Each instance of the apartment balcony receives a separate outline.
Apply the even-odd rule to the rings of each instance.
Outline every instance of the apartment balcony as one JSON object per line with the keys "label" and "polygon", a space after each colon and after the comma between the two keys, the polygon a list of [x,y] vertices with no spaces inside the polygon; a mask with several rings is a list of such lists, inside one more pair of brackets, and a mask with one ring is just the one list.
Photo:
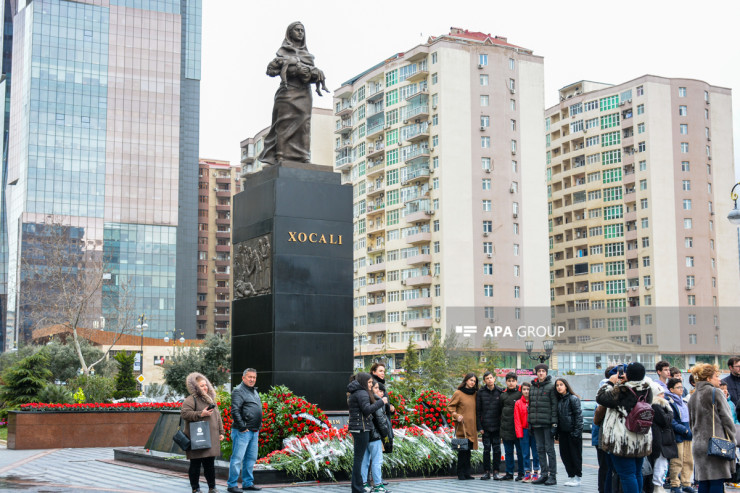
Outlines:
{"label": "apartment balcony", "polygon": [[433,281],[433,277],[430,275],[423,275],[419,276],[411,277],[405,279],[404,282],[406,286],[422,286],[431,285]]}
{"label": "apartment balcony", "polygon": [[408,169],[412,167],[406,166],[407,170],[402,180],[401,184],[404,185],[410,182],[418,180],[428,180],[430,176],[430,169],[427,167],[416,167]]}
{"label": "apartment balcony", "polygon": [[386,263],[384,262],[380,262],[371,265],[367,265],[366,267],[366,271],[368,274],[373,273],[380,272],[384,272],[386,268]]}
{"label": "apartment balcony", "polygon": [[430,221],[435,212],[428,210],[420,210],[415,212],[404,215],[404,220],[408,223],[426,222]]}
{"label": "apartment balcony", "polygon": [[410,142],[415,142],[425,140],[429,138],[430,134],[429,124],[417,124],[405,135],[405,139]]}
{"label": "apartment balcony", "polygon": [[383,141],[379,141],[372,144],[368,144],[367,149],[366,158],[369,159],[382,155],[385,149],[385,145]]}
{"label": "apartment balcony", "polygon": [[384,88],[382,83],[369,83],[367,91],[366,100],[369,104],[383,99],[384,92]]}
{"label": "apartment balcony", "polygon": [[216,211],[231,211],[231,205],[229,204],[217,204],[215,207]]}
{"label": "apartment balcony", "polygon": [[196,320],[199,321],[207,321],[208,317],[206,314],[198,314]]}
{"label": "apartment balcony", "polygon": [[215,191],[216,197],[221,198],[226,198],[230,199],[232,195],[232,191],[229,189],[216,188]]}
{"label": "apartment balcony", "polygon": [[343,120],[338,123],[335,127],[334,133],[342,135],[343,134],[347,134],[351,132],[353,127],[352,128],[352,124],[350,120]]}
{"label": "apartment balcony", "polygon": [[634,230],[626,231],[624,233],[624,238],[625,242],[627,242],[631,240],[637,240],[638,236],[638,230],[636,229],[632,229]]}
{"label": "apartment balcony", "polygon": [[422,70],[418,70],[414,73],[406,78],[407,83],[408,82],[417,82],[423,80],[427,78],[429,74],[429,71],[425,69],[420,69]]}
{"label": "apartment balcony", "polygon": [[421,264],[430,263],[432,259],[431,254],[420,254],[412,257],[408,257],[405,259],[407,265],[417,265]]}
{"label": "apartment balcony", "polygon": [[353,88],[351,84],[346,84],[341,87],[334,92],[334,97],[340,100],[349,100],[353,92]]}
{"label": "apartment balcony", "polygon": [[382,138],[381,134],[382,134],[386,127],[385,120],[380,118],[379,121],[366,129],[366,140],[376,140],[376,136]]}
{"label": "apartment balcony", "polygon": [[347,116],[352,113],[353,107],[351,103],[348,99],[344,99],[337,109],[334,116],[341,117]]}
{"label": "apartment balcony", "polygon": [[420,121],[428,118],[430,113],[428,104],[419,104],[417,105],[409,105],[403,108],[401,114],[405,124],[414,121]]}
{"label": "apartment balcony", "polygon": [[385,185],[382,181],[381,183],[370,183],[366,188],[366,195],[368,199],[381,193],[385,191]]}
{"label": "apartment balcony", "polygon": [[231,246],[229,245],[215,245],[215,251],[218,252],[230,253],[231,249]]}
{"label": "apartment balcony", "polygon": [[419,298],[407,300],[406,304],[408,308],[421,307],[425,307],[432,306],[432,297],[425,297],[423,298]]}
{"label": "apartment balcony", "polygon": [[428,160],[431,152],[431,148],[427,145],[422,144],[418,145],[415,145],[406,151],[403,157],[405,164],[413,164],[417,160],[424,159]]}
{"label": "apartment balcony", "polygon": [[345,156],[336,158],[335,163],[335,169],[338,170],[344,170],[349,169],[350,165],[351,165],[353,160],[351,155],[347,155]]}
{"label": "apartment balcony", "polygon": [[231,263],[231,261],[229,260],[216,260],[215,262],[215,266],[218,267],[230,267]]}
{"label": "apartment balcony", "polygon": [[432,318],[421,318],[419,319],[410,319],[406,321],[407,328],[412,328],[416,329],[421,328],[432,328]]}
{"label": "apartment balcony", "polygon": [[227,300],[215,300],[213,305],[217,308],[230,308],[231,304],[231,300],[225,299]]}
{"label": "apartment balcony", "polygon": [[370,253],[376,253],[385,251],[385,246],[384,242],[379,245],[375,244],[373,245],[369,245],[367,248],[367,252]]}
{"label": "apartment balcony", "polygon": [[229,217],[225,218],[221,218],[217,217],[214,222],[218,225],[223,225],[230,226],[231,224],[231,220]]}
{"label": "apartment balcony", "polygon": [[367,330],[366,328],[367,333],[381,332],[385,332],[386,328],[386,323],[384,322],[379,322],[377,323],[371,323],[367,325]]}
{"label": "apartment balcony", "polygon": [[384,172],[385,168],[384,162],[382,157],[375,160],[368,160],[366,170],[366,179]]}
{"label": "apartment balcony", "polygon": [[387,290],[386,289],[386,283],[384,282],[377,282],[373,284],[368,284],[366,285],[366,289],[367,293],[373,293],[383,291]]}
{"label": "apartment balcony", "polygon": [[405,242],[408,244],[413,244],[426,243],[431,241],[431,232],[421,232],[411,235],[410,235],[405,238]]}
{"label": "apartment balcony", "polygon": [[214,289],[215,294],[230,295],[230,290],[229,286],[216,286]]}
{"label": "apartment balcony", "polygon": [[216,280],[229,280],[231,274],[229,272],[217,271],[214,274]]}
{"label": "apartment balcony", "polygon": [[386,310],[386,306],[384,302],[380,303],[376,303],[372,304],[368,302],[368,304],[366,308],[368,313],[374,313],[384,311]]}
{"label": "apartment balcony", "polygon": [[231,181],[231,176],[228,174],[224,175],[219,175],[215,176],[215,180],[218,185],[224,184],[229,185],[230,185]]}

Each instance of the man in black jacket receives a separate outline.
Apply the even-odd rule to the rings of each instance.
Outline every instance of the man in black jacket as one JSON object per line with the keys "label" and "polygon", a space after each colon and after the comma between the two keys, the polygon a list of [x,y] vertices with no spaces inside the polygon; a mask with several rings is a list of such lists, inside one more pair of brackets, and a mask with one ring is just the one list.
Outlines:
{"label": "man in black jacket", "polygon": [[558,421],[557,416],[557,396],[554,384],[548,373],[549,368],[546,364],[542,363],[535,366],[537,378],[531,382],[530,401],[528,419],[530,428],[537,442],[537,449],[541,467],[541,477],[531,483],[536,484],[556,485],[557,466],[554,437],[557,432]]}
{"label": "man in black jacket", "polygon": [[728,367],[731,373],[721,381],[726,382],[731,401],[740,409],[740,358],[736,357],[733,357],[728,360]]}
{"label": "man in black jacket", "polygon": [[[477,393],[476,400],[476,407],[478,427],[478,431],[483,433],[483,461],[484,475],[480,478],[485,481],[490,479],[499,480],[498,472],[501,458],[500,435],[501,415],[499,402],[502,389],[495,385],[495,378],[491,371],[486,371],[483,378],[484,384]],[[493,454],[493,463],[491,463],[491,454]]]}
{"label": "man in black jacket", "polygon": [[[257,373],[255,369],[248,368],[243,372],[242,383],[233,389],[231,410],[233,421],[231,433],[233,449],[230,461],[227,489],[228,493],[240,493],[244,490],[253,491],[262,490],[254,485],[253,468],[258,456],[258,441],[262,420],[262,403],[256,387]],[[242,488],[238,487],[237,481],[241,472],[242,476]]]}

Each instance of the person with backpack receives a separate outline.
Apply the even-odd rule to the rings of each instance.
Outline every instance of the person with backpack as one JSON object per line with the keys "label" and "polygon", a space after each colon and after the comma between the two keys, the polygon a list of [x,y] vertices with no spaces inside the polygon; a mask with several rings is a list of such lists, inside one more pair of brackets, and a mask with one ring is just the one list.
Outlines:
{"label": "person with backpack", "polygon": [[648,459],[652,467],[653,472],[645,486],[645,493],[665,493],[663,486],[669,464],[669,460],[678,456],[678,451],[672,426],[673,414],[670,404],[664,397],[665,389],[654,381],[651,388],[653,393],[652,406],[654,413],[652,429],[653,438],[652,451]]}
{"label": "person with backpack", "polygon": [[560,377],[554,381],[558,399],[558,433],[556,437],[559,441],[560,454],[569,478],[563,485],[577,487],[581,485],[582,469],[582,441],[583,421],[581,405],[579,396],[575,394],[566,379]]}
{"label": "person with backpack", "polygon": [[541,476],[536,480],[532,481],[532,484],[544,484],[548,486],[557,484],[557,463],[554,440],[558,427],[557,404],[557,397],[552,377],[548,375],[549,368],[546,364],[542,363],[535,366],[537,378],[531,382],[529,413],[529,423],[537,444],[537,450],[541,466]]}
{"label": "person with backpack", "polygon": [[522,452],[520,444],[516,436],[514,417],[514,408],[517,401],[522,397],[522,393],[517,383],[517,376],[515,372],[509,372],[506,376],[506,388],[502,394],[499,401],[501,421],[500,431],[500,435],[503,442],[505,455],[505,475],[499,479],[504,480],[510,480],[514,479],[513,473],[515,464],[514,455],[514,451],[516,448],[517,466],[518,473],[515,481],[522,481],[524,478],[524,464],[522,460]]}
{"label": "person with backpack", "polygon": [[525,476],[521,482],[528,483],[538,479],[540,467],[536,441],[530,430],[528,420],[529,398],[531,384],[528,382],[523,382],[521,386],[522,397],[515,403],[514,416],[515,433],[520,443],[524,464]]}
{"label": "person with backpack", "polygon": [[599,389],[596,398],[597,403],[605,407],[606,411],[599,435],[600,446],[609,454],[614,471],[619,477],[623,493],[641,493],[643,484],[642,469],[643,459],[652,452],[652,436],[651,429],[654,411],[648,402],[652,402],[652,393],[649,380],[645,378],[645,369],[642,364],[635,362],[610,377],[607,383]]}
{"label": "person with backpack", "polygon": [[[389,422],[385,414],[385,405],[374,412],[371,416],[374,428],[370,432],[369,443],[362,460],[361,472],[363,485],[365,493],[390,493],[383,484],[382,477],[382,473],[383,453],[392,451],[392,430]],[[380,389],[377,381],[372,380],[372,391],[370,395],[370,401],[372,405],[377,401],[382,399],[383,393]],[[371,487],[368,481],[368,466],[371,466],[374,487]]]}
{"label": "person with backpack", "polygon": [[692,486],[691,476],[694,469],[692,450],[692,442],[693,436],[690,426],[690,418],[689,407],[682,397],[684,388],[681,380],[672,378],[667,381],[668,392],[664,395],[671,406],[673,414],[672,426],[677,444],[678,455],[670,460],[669,473],[671,493],[697,493]]}

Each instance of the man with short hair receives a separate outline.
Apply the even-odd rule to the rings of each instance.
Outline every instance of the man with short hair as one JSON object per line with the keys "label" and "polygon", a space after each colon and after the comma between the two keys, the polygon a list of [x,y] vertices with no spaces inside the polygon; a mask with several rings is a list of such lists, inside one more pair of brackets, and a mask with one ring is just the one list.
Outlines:
{"label": "man with short hair", "polygon": [[737,407],[740,402],[740,358],[736,357],[730,357],[727,364],[731,374],[721,380],[726,383],[730,397],[730,399]]}
{"label": "man with short hair", "polygon": [[517,466],[517,474],[516,481],[522,481],[524,478],[524,464],[522,450],[520,443],[516,436],[514,417],[514,409],[516,401],[522,397],[521,387],[518,384],[516,372],[509,372],[506,376],[506,388],[502,394],[499,401],[501,418],[500,435],[503,441],[505,456],[505,474],[500,480],[512,480],[515,466],[514,451],[516,448]]}
{"label": "man with short hair", "polygon": [[[674,378],[678,379],[682,381],[682,375],[680,370],[676,367],[670,367],[670,378]],[[685,386],[684,389],[682,397],[685,399],[689,394],[688,390]]]}
{"label": "man with short hair", "polygon": [[[231,412],[233,420],[231,435],[233,448],[229,466],[229,475],[227,483],[229,493],[241,493],[245,490],[250,491],[257,491],[262,489],[254,485],[253,469],[258,456],[258,445],[259,433],[262,422],[262,403],[256,386],[257,372],[252,368],[248,368],[243,372],[242,381],[232,392]],[[241,472],[242,478],[242,488],[239,488],[237,482]]]}
{"label": "man with short hair", "polygon": [[[483,433],[483,463],[484,475],[480,478],[485,481],[490,479],[499,480],[498,472],[501,458],[500,435],[501,416],[499,402],[503,390],[495,385],[495,377],[491,371],[486,371],[483,378],[484,384],[476,394],[476,406],[478,431]],[[491,453],[493,457],[491,463]]]}
{"label": "man with short hair", "polygon": [[541,467],[541,476],[531,484],[556,485],[557,466],[554,437],[557,432],[558,421],[557,410],[557,396],[554,383],[548,374],[549,366],[542,363],[535,366],[537,378],[531,382],[529,413],[528,418],[530,427],[536,439],[537,449]]}
{"label": "man with short hair", "polygon": [[663,388],[664,392],[668,390],[666,383],[669,378],[671,378],[670,371],[670,365],[667,361],[661,360],[656,364],[655,369],[658,378],[655,382]]}

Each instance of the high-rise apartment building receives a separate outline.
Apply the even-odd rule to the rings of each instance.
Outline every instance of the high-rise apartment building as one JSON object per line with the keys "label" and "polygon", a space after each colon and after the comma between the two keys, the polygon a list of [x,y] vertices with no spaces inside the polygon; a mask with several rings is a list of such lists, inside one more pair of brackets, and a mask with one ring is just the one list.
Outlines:
{"label": "high-rise apartment building", "polygon": [[224,160],[200,159],[198,207],[198,256],[197,279],[198,292],[197,311],[197,336],[201,338],[210,333],[225,334],[230,327],[230,307],[232,279],[231,260],[232,197],[241,190],[240,181],[241,167]]}
{"label": "high-rise apartment building", "polygon": [[[547,307],[547,246],[545,185],[542,170],[543,59],[530,50],[509,43],[506,38],[454,28],[448,33],[384,60],[343,84],[335,93],[335,166],[354,187],[354,321],[356,365],[360,356],[387,354],[391,368],[411,340],[424,349],[433,331],[455,330],[447,314],[454,308],[473,308],[486,315],[485,321],[493,326],[498,308]],[[516,353],[524,350],[523,339],[513,337],[497,339],[498,348],[506,354],[505,365],[517,365]]]}
{"label": "high-rise apartment building", "polygon": [[[197,202],[200,69],[201,0],[39,0],[12,2],[14,39],[12,57],[15,63],[12,79],[7,187],[4,206],[8,227],[8,346],[29,329],[22,293],[25,276],[24,244],[34,243],[43,228],[37,226],[51,220],[71,226],[85,250],[101,255],[108,263],[101,292],[112,291],[123,281],[134,287],[135,311],[146,315],[148,326],[147,336],[162,337],[175,329],[192,339],[196,329]],[[103,306],[100,317],[116,317]]]}
{"label": "high-rise apartment building", "polygon": [[[332,133],[334,129],[334,116],[332,110],[323,108],[313,107],[311,118],[311,162],[318,165],[331,166],[333,162]],[[242,168],[244,176],[261,171],[262,163],[258,159],[264,147],[264,140],[270,129],[269,125],[255,135],[244,140],[240,143]]]}
{"label": "high-rise apartment building", "polygon": [[7,182],[8,128],[9,130],[10,83],[12,60],[12,10],[10,6],[10,0],[5,0],[0,5],[0,16],[3,20],[2,29],[2,71],[0,75],[0,96],[4,102],[2,114],[1,148],[2,154],[0,168],[0,352],[5,349],[5,331],[7,311],[8,265],[7,210],[5,206],[5,197]]}
{"label": "high-rise apartment building", "polygon": [[662,358],[683,369],[698,361],[715,362],[716,355],[736,354],[740,348],[735,326],[740,289],[735,228],[724,218],[732,207],[728,188],[734,181],[730,90],[691,79],[672,79],[647,75],[616,86],[585,81],[577,82],[560,89],[560,103],[545,111],[546,161],[549,228],[550,297],[554,323],[567,327],[556,347],[558,370],[595,371],[611,364],[637,360],[649,367]]}

